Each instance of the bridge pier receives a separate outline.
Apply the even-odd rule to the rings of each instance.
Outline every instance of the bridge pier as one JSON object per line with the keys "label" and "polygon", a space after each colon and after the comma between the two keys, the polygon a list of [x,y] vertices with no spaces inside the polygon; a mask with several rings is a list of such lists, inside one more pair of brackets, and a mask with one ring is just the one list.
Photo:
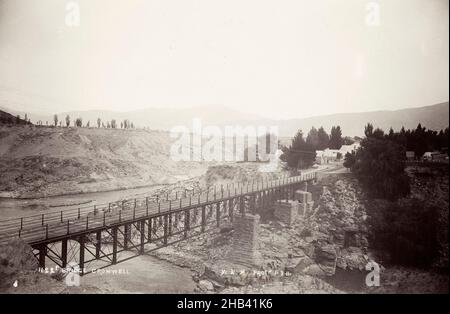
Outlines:
{"label": "bridge pier", "polygon": [[47,245],[45,244],[41,244],[39,248],[39,266],[41,269],[45,269],[45,261],[47,253]]}
{"label": "bridge pier", "polygon": [[113,245],[112,262],[113,265],[117,263],[117,250],[118,232],[118,227],[116,226],[115,225],[112,229]]}
{"label": "bridge pier", "polygon": [[277,218],[282,222],[289,226],[294,222],[297,217],[299,209],[298,208],[298,203],[297,201],[289,200],[280,200],[276,203],[274,215]]}
{"label": "bridge pier", "polygon": [[96,236],[96,242],[95,246],[96,250],[96,258],[98,259],[100,258],[101,244],[101,231],[97,231]]}
{"label": "bridge pier", "polygon": [[144,254],[145,248],[145,221],[143,220],[139,222],[140,236],[140,254]]}
{"label": "bridge pier", "polygon": [[85,258],[85,235],[81,235],[79,239],[79,266],[81,274],[82,275],[84,274]]}
{"label": "bridge pier", "polygon": [[260,216],[247,213],[243,216],[237,216],[233,224],[234,230],[232,242],[232,248],[227,258],[230,261],[237,264],[242,264],[246,266],[251,266],[258,265],[259,260],[257,255],[258,243],[258,233]]}
{"label": "bridge pier", "polygon": [[305,216],[310,213],[313,207],[314,202],[312,199],[312,195],[310,192],[299,190],[298,189],[295,193],[295,200],[298,201],[299,205],[299,214]]}
{"label": "bridge pier", "polygon": [[125,250],[128,249],[128,244],[129,240],[130,232],[129,233],[130,226],[129,224],[125,224],[124,226],[123,241],[123,247]]}
{"label": "bridge pier", "polygon": [[62,266],[64,269],[67,265],[67,245],[68,239],[63,239],[61,245],[61,252]]}

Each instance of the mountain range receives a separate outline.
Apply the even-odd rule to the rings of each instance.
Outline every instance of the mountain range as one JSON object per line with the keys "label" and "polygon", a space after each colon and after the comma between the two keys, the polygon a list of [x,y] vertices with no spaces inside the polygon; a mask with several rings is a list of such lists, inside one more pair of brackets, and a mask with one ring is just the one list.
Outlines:
{"label": "mountain range", "polygon": [[[439,130],[449,126],[449,101],[429,106],[410,108],[392,111],[380,111],[349,113],[341,113],[297,119],[278,120],[265,118],[252,114],[245,114],[223,106],[209,107],[198,107],[177,109],[167,108],[150,108],[126,112],[119,112],[104,110],[76,111],[58,113],[59,120],[64,120],[65,116],[69,115],[72,121],[80,116],[85,124],[89,120],[91,126],[95,126],[98,116],[104,121],[115,119],[119,122],[125,119],[132,121],[137,126],[147,126],[152,129],[169,130],[173,127],[182,125],[192,129],[193,118],[200,118],[203,126],[214,125],[221,127],[228,125],[253,126],[277,126],[279,130],[279,136],[286,137],[292,137],[300,128],[306,134],[312,126],[317,128],[323,126],[328,133],[332,126],[339,125],[346,136],[363,136],[364,127],[368,122],[386,131],[391,127],[395,130],[399,130],[403,126],[407,129],[415,128],[420,123],[428,129]],[[49,115],[27,112],[27,116],[34,123],[40,119],[44,123],[53,124],[53,116]],[[0,109],[13,115],[25,116],[25,112],[3,107],[0,103]]]}

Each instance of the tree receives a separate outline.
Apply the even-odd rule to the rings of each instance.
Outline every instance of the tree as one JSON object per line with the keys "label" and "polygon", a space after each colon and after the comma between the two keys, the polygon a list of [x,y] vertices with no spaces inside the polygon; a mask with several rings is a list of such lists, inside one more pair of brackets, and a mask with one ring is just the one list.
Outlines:
{"label": "tree", "polygon": [[21,115],[17,115],[16,118],[16,124],[20,124],[20,119],[21,121],[20,116]]}
{"label": "tree", "polygon": [[120,123],[120,128],[123,128],[123,122]]}
{"label": "tree", "polygon": [[342,139],[342,132],[340,126],[333,126],[331,130],[329,145],[329,148],[332,149],[340,149],[342,145],[343,140]]}
{"label": "tree", "polygon": [[327,148],[328,148],[329,142],[329,136],[322,126],[318,130],[318,141],[317,150],[323,150]]}
{"label": "tree", "polygon": [[356,155],[355,151],[351,151],[353,152],[347,152],[344,157],[344,161],[343,166],[349,169],[352,169],[356,161]]}
{"label": "tree", "polygon": [[[390,140],[373,136],[374,132],[366,132],[371,136],[367,137],[361,141],[361,146],[356,153],[354,162],[348,159],[347,164],[351,166],[352,171],[366,189],[368,193],[376,197],[383,198],[391,200],[395,200],[408,194],[410,190],[409,179],[405,172],[405,150],[401,146]],[[365,127],[368,131],[370,128]]]}
{"label": "tree", "polygon": [[319,145],[319,135],[317,129],[314,127],[312,127],[308,134],[305,142],[312,146],[315,150],[317,150]]}
{"label": "tree", "polygon": [[99,117],[97,120],[97,125],[99,129],[101,125],[101,120]]}
{"label": "tree", "polygon": [[78,127],[82,127],[82,118],[80,117],[75,120],[75,125]]}
{"label": "tree", "polygon": [[280,156],[281,160],[285,161],[289,167],[302,169],[307,168],[313,165],[316,156],[315,149],[303,139],[303,135],[302,130],[299,130],[292,140],[292,144],[289,148],[284,150],[284,153]]}
{"label": "tree", "polygon": [[55,127],[58,125],[58,118],[57,114],[54,114],[53,118]]}
{"label": "tree", "polygon": [[114,119],[112,119],[111,122],[111,128],[114,128],[114,130],[117,126],[116,120]]}
{"label": "tree", "polygon": [[371,137],[373,132],[373,125],[370,123],[369,123],[365,126],[364,133],[367,138]]}
{"label": "tree", "polygon": [[69,127],[70,123],[70,117],[68,114],[65,119],[66,123],[66,127]]}
{"label": "tree", "polygon": [[355,143],[355,140],[352,138],[347,136],[343,138],[343,145],[351,145]]}
{"label": "tree", "polygon": [[423,267],[427,268],[434,264],[439,257],[439,253],[441,245],[439,245],[440,231],[439,225],[440,217],[439,212],[442,211],[439,206],[432,202],[418,198],[406,198],[394,202],[390,202],[375,200],[368,202],[367,210],[368,214],[369,238],[372,247],[385,256],[380,257],[388,262],[405,266]]}
{"label": "tree", "polygon": [[88,121],[86,125],[87,128],[91,127],[90,126],[90,121]]}

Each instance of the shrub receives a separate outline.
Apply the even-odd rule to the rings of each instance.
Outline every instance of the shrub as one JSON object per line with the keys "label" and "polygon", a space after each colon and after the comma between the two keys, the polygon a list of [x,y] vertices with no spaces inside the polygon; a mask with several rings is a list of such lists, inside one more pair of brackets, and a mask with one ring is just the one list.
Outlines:
{"label": "shrub", "polygon": [[415,198],[405,199],[394,202],[372,202],[372,205],[368,207],[370,232],[369,236],[371,245],[375,248],[383,251],[387,260],[392,263],[407,266],[428,267],[435,261],[439,254],[438,233],[438,208],[423,201]]}

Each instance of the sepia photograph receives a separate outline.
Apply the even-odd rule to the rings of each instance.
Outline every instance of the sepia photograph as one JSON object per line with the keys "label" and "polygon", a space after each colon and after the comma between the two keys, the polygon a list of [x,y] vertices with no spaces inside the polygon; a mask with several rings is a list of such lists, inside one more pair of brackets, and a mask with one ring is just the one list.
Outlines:
{"label": "sepia photograph", "polygon": [[0,0],[0,295],[148,294],[169,297],[172,310],[274,310],[282,303],[276,295],[346,294],[371,295],[398,294],[449,294],[449,0],[98,0]]}

